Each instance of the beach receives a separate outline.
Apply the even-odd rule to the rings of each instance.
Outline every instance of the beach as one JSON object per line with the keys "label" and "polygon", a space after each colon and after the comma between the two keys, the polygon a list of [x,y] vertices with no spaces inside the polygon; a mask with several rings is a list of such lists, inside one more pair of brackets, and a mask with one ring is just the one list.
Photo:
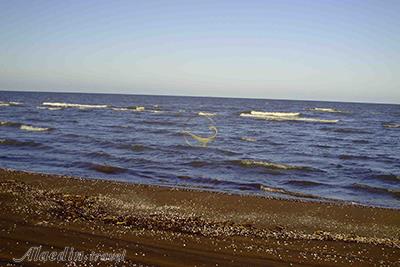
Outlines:
{"label": "beach", "polygon": [[[205,266],[398,266],[400,253],[400,212],[395,209],[370,207],[341,203],[306,202],[299,200],[285,200],[266,197],[224,193],[151,185],[142,185],[117,181],[92,179],[25,172],[1,168],[0,173],[0,266],[99,266]],[[31,246],[39,246],[43,249],[60,251],[67,247],[72,247],[76,250],[91,252],[118,252],[126,250],[124,262],[86,262],[82,264],[26,261],[21,265],[16,264],[12,259],[22,257]]]}

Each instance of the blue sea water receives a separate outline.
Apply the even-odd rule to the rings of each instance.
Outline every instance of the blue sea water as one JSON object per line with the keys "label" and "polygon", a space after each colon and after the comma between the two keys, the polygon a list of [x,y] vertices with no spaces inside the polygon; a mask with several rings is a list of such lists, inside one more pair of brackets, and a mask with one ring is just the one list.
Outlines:
{"label": "blue sea water", "polygon": [[[152,184],[194,188],[226,192],[308,200],[353,202],[373,206],[400,208],[400,105],[278,100],[130,95],[12,92],[0,92],[0,167],[39,172]],[[187,133],[205,137],[213,135],[217,131],[217,136],[204,146]]]}

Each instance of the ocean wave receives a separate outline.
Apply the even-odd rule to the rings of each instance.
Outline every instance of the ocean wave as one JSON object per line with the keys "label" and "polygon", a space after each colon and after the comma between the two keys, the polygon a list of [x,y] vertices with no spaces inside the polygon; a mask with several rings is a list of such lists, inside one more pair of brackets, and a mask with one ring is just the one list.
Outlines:
{"label": "ocean wave", "polygon": [[117,111],[129,111],[129,109],[127,108],[113,107],[112,110]]}
{"label": "ocean wave", "polygon": [[333,120],[314,118],[310,118],[300,117],[300,113],[292,112],[265,112],[255,111],[251,111],[248,113],[240,113],[241,118],[242,117],[248,117],[252,118],[269,120],[276,121],[295,121],[306,122],[327,123],[335,123],[339,121],[340,120]]}
{"label": "ocean wave", "polygon": [[385,128],[400,128],[400,124],[396,123],[384,123],[383,126]]}
{"label": "ocean wave", "polygon": [[322,108],[316,107],[314,108],[310,108],[306,110],[318,112],[337,113],[346,113],[346,111],[342,111],[334,108]]}
{"label": "ocean wave", "polygon": [[343,154],[339,156],[339,159],[344,160],[371,160],[372,158],[368,156],[362,155],[353,155]]}
{"label": "ocean wave", "polygon": [[251,142],[255,142],[258,140],[256,138],[248,137],[241,137],[242,142],[243,141]]}
{"label": "ocean wave", "polygon": [[216,116],[216,113],[204,112],[198,112],[198,115],[201,116],[208,116],[209,117]]}
{"label": "ocean wave", "polygon": [[53,111],[57,110],[61,110],[64,108],[58,107],[46,107],[38,106],[37,109],[48,110]]}
{"label": "ocean wave", "polygon": [[88,154],[86,155],[92,158],[99,158],[114,159],[114,157],[106,152],[104,151],[96,151],[92,152],[86,153]]}
{"label": "ocean wave", "polygon": [[205,167],[209,165],[210,165],[210,163],[205,161],[192,161],[187,163],[184,165],[188,165],[192,167],[198,168]]}
{"label": "ocean wave", "polygon": [[40,106],[35,108],[39,109],[52,110],[62,110],[65,108],[53,107],[42,107]]}
{"label": "ocean wave", "polygon": [[324,127],[326,128],[321,128],[321,130],[326,131],[334,132],[338,133],[353,134],[372,134],[372,132],[356,128],[332,128]]}
{"label": "ocean wave", "polygon": [[400,175],[390,174],[381,174],[377,175],[373,175],[372,177],[379,180],[390,182],[400,183]]}
{"label": "ocean wave", "polygon": [[177,123],[173,121],[161,120],[154,120],[154,118],[151,119],[153,120],[143,120],[138,123],[152,125],[161,125],[165,126],[174,125]]}
{"label": "ocean wave", "polygon": [[257,116],[262,118],[265,117],[272,117],[270,116],[277,117],[295,117],[300,116],[300,113],[296,112],[267,112],[255,111],[251,111],[249,112],[245,112],[241,113],[241,116],[251,115],[252,116],[257,117]]}
{"label": "ocean wave", "polygon": [[111,109],[115,111],[139,111],[137,112],[145,111],[145,107],[141,106],[130,106],[128,107],[112,107]]}
{"label": "ocean wave", "polygon": [[288,180],[290,181],[286,181],[285,184],[290,185],[298,186],[303,187],[312,187],[325,186],[326,184],[321,183],[312,181],[300,180]]}
{"label": "ocean wave", "polygon": [[146,150],[150,150],[153,149],[144,145],[138,144],[133,144],[135,145],[131,145],[130,148],[133,151],[137,152],[141,152]]}
{"label": "ocean wave", "polygon": [[32,141],[21,141],[13,139],[0,139],[0,145],[18,146],[38,147],[43,146],[42,144]]}
{"label": "ocean wave", "polygon": [[400,199],[400,190],[397,190],[385,188],[371,186],[364,184],[357,183],[353,183],[350,187],[349,185],[348,188],[355,190],[366,192],[373,194],[380,194],[392,196],[392,197]]}
{"label": "ocean wave", "polygon": [[314,168],[306,166],[298,166],[285,164],[279,163],[275,163],[266,161],[262,161],[252,160],[244,159],[246,160],[233,161],[233,163],[238,164],[242,166],[249,167],[261,167],[274,170],[298,170],[311,171],[315,170]]}
{"label": "ocean wave", "polygon": [[18,127],[22,125],[21,123],[6,121],[0,121],[0,126],[13,127]]}
{"label": "ocean wave", "polygon": [[304,198],[317,199],[322,199],[322,197],[305,193],[289,191],[283,188],[267,186],[263,184],[257,183],[251,183],[222,180],[214,178],[202,177],[194,177],[182,175],[177,177],[183,180],[201,184],[205,184],[209,185],[213,187],[218,186],[222,186],[232,187],[240,190],[244,190],[259,191],[259,190],[270,193],[275,193],[288,196]]}
{"label": "ocean wave", "polygon": [[42,105],[45,106],[55,107],[62,108],[75,108],[84,109],[103,108],[107,108],[110,106],[106,105],[100,105],[82,104],[68,103],[50,102],[43,102]]}
{"label": "ocean wave", "polygon": [[352,140],[353,143],[362,144],[367,144],[371,142],[367,140],[360,140],[356,139],[358,140]]}
{"label": "ocean wave", "polygon": [[159,110],[148,110],[148,112],[157,114],[164,113],[165,113],[165,111]]}
{"label": "ocean wave", "polygon": [[136,111],[142,112],[143,111],[145,111],[145,107],[141,106],[131,106],[126,108],[129,110]]}
{"label": "ocean wave", "polygon": [[334,148],[334,146],[323,144],[313,144],[310,146],[314,147],[323,148]]}
{"label": "ocean wave", "polygon": [[183,175],[179,175],[181,176],[176,176],[180,179],[187,181],[189,180],[189,181],[202,184],[206,184],[214,186],[218,185],[219,186],[231,186],[237,189],[244,190],[249,190],[256,191],[260,190],[260,189],[262,185],[259,183],[252,183],[240,182],[225,180],[218,179],[214,178],[202,177],[194,177]]}
{"label": "ocean wave", "polygon": [[9,101],[0,101],[0,106],[19,106],[23,104],[21,102]]}
{"label": "ocean wave", "polygon": [[18,127],[22,130],[29,131],[48,131],[52,129],[50,128],[40,127],[29,125],[24,124],[16,122],[4,121],[0,121],[0,126],[11,127]]}
{"label": "ocean wave", "polygon": [[241,153],[221,148],[211,147],[206,148],[201,146],[193,146],[189,147],[186,145],[179,144],[177,145],[173,145],[166,147],[170,150],[175,151],[177,150],[186,151],[189,149],[192,150],[205,151],[205,150],[209,151],[213,151],[213,152],[229,156],[233,156],[238,155]]}
{"label": "ocean wave", "polygon": [[271,187],[263,185],[261,185],[260,189],[263,191],[271,193],[277,193],[290,196],[303,198],[320,199],[322,198],[320,197],[315,195],[304,193],[289,191],[285,189],[276,187]]}
{"label": "ocean wave", "polygon": [[106,165],[98,164],[90,163],[92,164],[88,164],[88,168],[95,171],[108,174],[119,174],[123,173],[127,171],[127,169],[115,166],[110,165]]}
{"label": "ocean wave", "polygon": [[298,121],[309,122],[324,123],[336,123],[340,120],[331,120],[327,119],[311,118],[299,118],[295,120]]}
{"label": "ocean wave", "polygon": [[51,130],[51,128],[39,127],[28,125],[21,125],[20,128],[21,130],[30,131],[38,132],[47,131]]}

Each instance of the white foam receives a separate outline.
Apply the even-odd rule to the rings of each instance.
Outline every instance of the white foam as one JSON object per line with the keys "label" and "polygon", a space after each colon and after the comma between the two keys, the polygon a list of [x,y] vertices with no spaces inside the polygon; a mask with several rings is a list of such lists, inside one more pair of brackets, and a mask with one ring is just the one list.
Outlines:
{"label": "white foam", "polygon": [[298,166],[294,166],[280,163],[276,163],[264,161],[250,160],[242,160],[239,162],[243,165],[250,166],[254,166],[270,168],[275,169],[281,169],[285,170],[298,169],[304,168],[305,167]]}
{"label": "white foam", "polygon": [[21,125],[20,128],[21,130],[32,131],[47,131],[50,129],[48,128],[40,127],[36,127],[28,125]]}
{"label": "white foam", "polygon": [[241,140],[249,142],[256,142],[257,141],[256,138],[248,137],[241,137]]}
{"label": "white foam", "polygon": [[337,113],[342,113],[344,112],[333,108],[324,108],[314,107],[316,108],[311,108],[308,110],[320,112]]}
{"label": "white foam", "polygon": [[400,128],[400,124],[394,123],[389,123],[382,125],[386,128]]}
{"label": "white foam", "polygon": [[112,108],[112,110],[119,111],[127,111],[130,109],[124,108]]}
{"label": "white foam", "polygon": [[301,114],[297,112],[267,112],[255,111],[251,111],[250,114],[254,116],[266,116],[283,117],[293,117],[298,116]]}
{"label": "white foam", "polygon": [[142,106],[138,106],[134,109],[132,110],[137,111],[144,111],[145,109],[146,108]]}
{"label": "white foam", "polygon": [[11,106],[22,105],[22,103],[20,102],[9,101],[9,102],[0,101],[0,106]]}
{"label": "white foam", "polygon": [[62,108],[60,107],[44,107],[38,106],[37,109],[50,110],[52,111],[57,110],[62,110]]}
{"label": "white foam", "polygon": [[81,104],[67,103],[49,102],[43,102],[42,104],[43,106],[47,106],[63,108],[77,108],[82,109],[99,108],[106,108],[109,106],[107,105],[97,105]]}
{"label": "white foam", "polygon": [[145,111],[145,107],[143,106],[129,106],[131,107],[127,107],[126,106],[127,110],[134,111],[138,111],[140,112]]}
{"label": "white foam", "polygon": [[260,189],[267,192],[278,193],[286,193],[286,191],[282,189],[278,188],[269,187],[262,185],[261,184]]}
{"label": "white foam", "polygon": [[[145,107],[141,106],[135,106],[133,107],[126,107],[128,108],[121,107],[123,108],[119,107],[115,107],[111,109],[113,110],[118,111],[131,111],[140,112],[145,111]],[[150,112],[156,112],[151,110],[150,110]]]}
{"label": "white foam", "polygon": [[260,119],[279,121],[299,121],[310,122],[329,123],[335,123],[339,121],[340,120],[330,120],[315,118],[306,118],[300,117],[300,113],[292,112],[268,112],[252,111],[249,113],[241,113],[240,116],[243,117],[248,117]]}
{"label": "white foam", "polygon": [[215,116],[216,114],[215,113],[203,112],[198,112],[198,115],[201,116]]}

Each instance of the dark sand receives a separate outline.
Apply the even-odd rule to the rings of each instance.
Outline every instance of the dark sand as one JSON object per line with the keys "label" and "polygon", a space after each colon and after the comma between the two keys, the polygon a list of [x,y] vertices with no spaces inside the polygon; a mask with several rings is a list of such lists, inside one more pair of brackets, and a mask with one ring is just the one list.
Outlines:
{"label": "dark sand", "polygon": [[[61,251],[67,246],[83,251],[108,252],[120,252],[126,248],[125,262],[117,266],[307,266],[311,265],[334,266],[400,266],[400,211],[334,203],[317,203],[272,199],[260,197],[233,195],[153,186],[137,185],[126,183],[55,176],[0,169],[0,266],[14,266],[12,257],[20,257],[32,246],[42,245],[43,249]],[[23,266],[39,266],[36,262],[25,262]],[[66,264],[48,263],[40,266],[63,266]],[[91,266],[90,261],[76,266]],[[102,266],[110,266],[109,262]]]}

